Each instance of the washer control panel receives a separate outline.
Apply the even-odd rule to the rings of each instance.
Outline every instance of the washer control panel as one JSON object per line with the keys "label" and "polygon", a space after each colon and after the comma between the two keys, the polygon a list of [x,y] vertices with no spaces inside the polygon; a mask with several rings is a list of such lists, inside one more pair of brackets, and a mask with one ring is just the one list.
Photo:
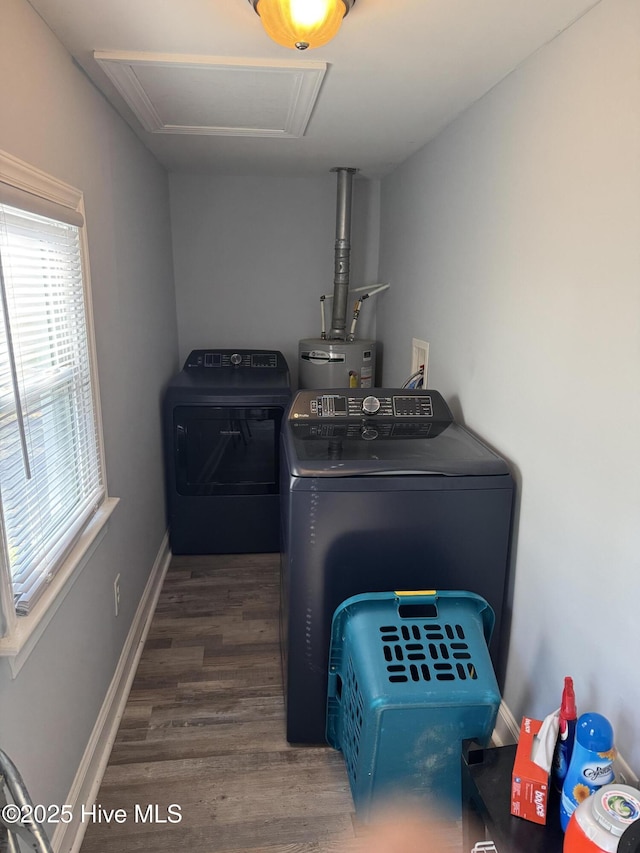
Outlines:
{"label": "washer control panel", "polygon": [[285,366],[283,356],[276,351],[239,350],[193,350],[184,365],[184,369],[220,368],[281,369]]}
{"label": "washer control panel", "polygon": [[453,417],[447,405],[439,392],[426,390],[388,389],[351,389],[347,391],[333,390],[307,390],[298,392],[292,403],[288,418],[293,421],[326,420],[336,421],[341,420],[376,421],[381,420],[397,422],[405,420],[436,421],[453,422]]}
{"label": "washer control panel", "polygon": [[390,439],[429,438],[438,428],[433,421],[419,422],[368,422],[364,423],[352,422],[317,422],[299,421],[294,424],[297,437],[313,439],[355,439],[369,441],[377,439]]}

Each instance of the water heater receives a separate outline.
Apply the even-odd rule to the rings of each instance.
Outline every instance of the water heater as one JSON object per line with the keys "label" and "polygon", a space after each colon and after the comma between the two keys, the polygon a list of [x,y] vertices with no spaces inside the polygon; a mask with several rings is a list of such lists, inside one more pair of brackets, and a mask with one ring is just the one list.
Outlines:
{"label": "water heater", "polygon": [[372,340],[331,340],[319,338],[310,338],[299,340],[299,385],[301,389],[326,388],[369,388],[375,386],[376,350],[376,342]]}

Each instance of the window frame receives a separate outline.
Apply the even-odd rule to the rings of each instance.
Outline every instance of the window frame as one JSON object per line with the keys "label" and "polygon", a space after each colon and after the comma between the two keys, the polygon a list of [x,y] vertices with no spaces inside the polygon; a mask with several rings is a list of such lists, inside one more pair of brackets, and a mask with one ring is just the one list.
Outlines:
{"label": "window frame", "polygon": [[[5,558],[3,537],[0,537],[0,638],[0,657],[8,657],[12,673],[15,676],[33,649],[107,531],[107,524],[119,499],[110,497],[108,492],[93,316],[87,232],[86,224],[79,228],[80,250],[82,265],[86,328],[89,356],[89,367],[94,398],[98,452],[104,483],[104,496],[100,505],[83,529],[72,548],[28,615],[17,617],[15,610],[12,582],[8,562]],[[0,150],[0,182],[15,190],[28,193],[38,201],[64,207],[79,214],[84,221],[84,199],[81,191]]]}

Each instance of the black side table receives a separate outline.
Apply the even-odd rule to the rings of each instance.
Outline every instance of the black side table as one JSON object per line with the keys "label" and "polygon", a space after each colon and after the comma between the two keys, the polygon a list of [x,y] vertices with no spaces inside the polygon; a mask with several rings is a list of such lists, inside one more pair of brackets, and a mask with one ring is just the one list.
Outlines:
{"label": "black side table", "polygon": [[491,839],[499,853],[562,853],[564,835],[560,826],[559,811],[559,796],[554,790],[550,792],[547,814],[547,824],[543,826],[511,815],[510,809],[511,776],[517,745],[483,749],[470,742],[464,742],[462,758],[462,814],[464,850],[469,851],[480,841]]}

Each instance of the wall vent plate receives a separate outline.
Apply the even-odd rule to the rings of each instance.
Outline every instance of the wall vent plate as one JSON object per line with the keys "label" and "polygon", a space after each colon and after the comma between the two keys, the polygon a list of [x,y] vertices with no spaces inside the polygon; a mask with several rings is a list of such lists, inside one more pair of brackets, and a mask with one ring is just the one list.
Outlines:
{"label": "wall vent plate", "polygon": [[291,60],[259,60],[243,58],[122,52],[118,51],[94,51],[94,58],[107,75],[145,129],[151,133],[290,138],[303,137],[319,93],[327,66],[325,62],[313,61],[302,63]]}

